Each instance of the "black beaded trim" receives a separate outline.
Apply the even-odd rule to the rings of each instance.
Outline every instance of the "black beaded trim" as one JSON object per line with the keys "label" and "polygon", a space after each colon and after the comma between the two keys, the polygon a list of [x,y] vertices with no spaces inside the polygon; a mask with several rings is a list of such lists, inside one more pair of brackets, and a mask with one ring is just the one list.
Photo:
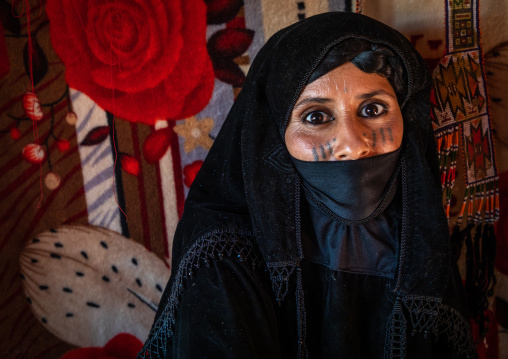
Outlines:
{"label": "black beaded trim", "polygon": [[230,258],[235,257],[240,261],[248,261],[252,264],[253,268],[263,263],[261,254],[257,248],[252,243],[253,234],[247,233],[240,233],[236,231],[218,230],[207,234],[202,237],[190,248],[182,259],[177,271],[172,285],[169,299],[167,304],[160,316],[151,329],[149,337],[141,351],[138,354],[137,358],[165,358],[168,342],[174,333],[175,318],[176,312],[184,286],[185,280],[193,276],[194,271],[204,265],[208,266],[211,260],[221,259],[226,256]]}
{"label": "black beaded trim", "polygon": [[477,358],[475,347],[472,337],[470,326],[467,320],[455,309],[443,303],[441,298],[409,295],[401,298],[397,298],[395,305],[387,326],[387,332],[385,342],[385,359],[406,358],[406,347],[405,349],[407,326],[407,320],[403,308],[408,312],[409,319],[412,329],[411,335],[418,333],[423,333],[426,338],[430,333],[436,339],[439,337],[444,337],[455,351],[458,358],[471,359]]}

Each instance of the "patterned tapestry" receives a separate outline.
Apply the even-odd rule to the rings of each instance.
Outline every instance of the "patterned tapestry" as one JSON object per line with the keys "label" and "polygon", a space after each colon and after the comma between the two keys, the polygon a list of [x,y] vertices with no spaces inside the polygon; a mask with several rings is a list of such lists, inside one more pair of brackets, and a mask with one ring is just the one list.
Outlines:
{"label": "patterned tapestry", "polygon": [[[493,308],[489,308],[489,298],[494,296],[495,276],[494,268],[496,241],[493,223],[499,220],[499,188],[494,146],[492,123],[489,113],[489,100],[487,93],[483,54],[481,46],[479,4],[478,0],[466,1],[460,0],[445,2],[446,24],[446,53],[436,66],[433,73],[434,84],[431,95],[431,116],[438,147],[440,160],[441,182],[444,190],[446,214],[449,220],[452,206],[452,192],[455,186],[458,172],[462,174],[464,190],[462,198],[456,202],[458,207],[458,214],[453,225],[452,246],[460,257],[463,245],[465,249],[462,266],[465,270],[465,286],[473,328],[473,336],[479,340],[485,338],[485,345],[479,345],[479,350],[483,351],[488,348],[486,336],[493,325],[491,334],[497,330],[495,321],[491,316]],[[464,219],[467,224],[464,229],[462,223]],[[462,165],[458,166],[460,156]]]}
{"label": "patterned tapestry", "polygon": [[[259,49],[277,30],[312,15],[329,11],[354,11],[360,5],[364,14],[377,18],[403,32],[434,69],[445,51],[445,9],[442,0],[420,2],[363,0],[358,6],[355,0],[151,0],[147,1],[117,0],[0,0],[0,358],[96,358],[102,355],[114,358],[134,358],[147,336],[164,287],[170,275],[172,239],[189,188],[243,84],[249,66]],[[504,124],[508,60],[508,32],[482,31],[482,41],[490,41],[482,59],[468,51],[460,60],[467,69],[457,87],[457,95],[467,88],[472,95],[466,103],[460,95],[446,108],[454,114],[477,111],[479,116],[461,122],[462,131],[452,131],[451,143],[461,137],[468,154],[466,168],[489,179],[495,167],[499,175],[499,215],[496,295],[490,297],[490,331],[479,343],[482,358],[499,359],[508,356],[508,228],[506,209],[508,205],[508,125]],[[467,186],[458,175],[451,195],[447,197],[451,223],[455,223],[460,211],[456,210]],[[507,5],[489,5],[496,17],[486,28],[506,23]],[[444,79],[453,75],[457,60],[439,64]],[[483,118],[489,105],[494,138],[485,135],[488,124]],[[446,122],[446,112],[435,112],[436,121]],[[477,80],[483,64],[487,83]],[[496,143],[497,168],[492,157]],[[463,161],[457,157],[457,172]]]}

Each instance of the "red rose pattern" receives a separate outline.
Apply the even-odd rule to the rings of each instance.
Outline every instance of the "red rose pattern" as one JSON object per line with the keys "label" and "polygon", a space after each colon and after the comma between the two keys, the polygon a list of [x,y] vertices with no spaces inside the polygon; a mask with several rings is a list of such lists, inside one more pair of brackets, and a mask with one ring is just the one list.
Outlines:
{"label": "red rose pattern", "polygon": [[151,164],[158,162],[167,151],[169,147],[171,139],[171,133],[169,128],[162,128],[151,133],[145,140],[143,146],[143,151],[146,161]]}
{"label": "red rose pattern", "polygon": [[122,118],[153,125],[157,118],[180,119],[196,114],[207,104],[213,91],[214,75],[206,47],[206,6],[203,0],[177,0],[171,1],[155,0],[139,1],[127,0],[111,2],[100,0],[66,1],[61,0],[48,0],[46,9],[50,22],[50,31],[53,47],[66,66],[66,80],[70,86],[85,93],[104,109]]}

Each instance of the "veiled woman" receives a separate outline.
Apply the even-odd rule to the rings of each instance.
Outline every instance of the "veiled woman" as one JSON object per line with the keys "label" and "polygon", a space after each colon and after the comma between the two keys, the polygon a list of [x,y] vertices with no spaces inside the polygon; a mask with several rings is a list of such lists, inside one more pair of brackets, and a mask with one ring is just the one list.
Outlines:
{"label": "veiled woman", "polygon": [[366,16],[346,13],[326,13],[303,20],[276,33],[260,51],[251,67],[247,79],[189,193],[174,240],[172,274],[141,357],[160,358],[476,358],[470,333],[461,281],[450,251],[448,228],[442,206],[435,145],[429,114],[430,75],[424,61],[400,33]]}

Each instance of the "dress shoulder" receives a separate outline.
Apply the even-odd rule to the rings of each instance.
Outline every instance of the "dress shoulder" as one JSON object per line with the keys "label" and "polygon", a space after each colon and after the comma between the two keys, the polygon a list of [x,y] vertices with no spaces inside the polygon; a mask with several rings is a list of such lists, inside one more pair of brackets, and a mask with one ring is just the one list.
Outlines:
{"label": "dress shoulder", "polygon": [[[235,357],[236,353],[252,353],[253,357],[258,357],[266,351],[258,345],[261,342],[267,343],[267,349],[273,341],[271,352],[276,353],[273,347],[278,341],[276,331],[274,309],[269,277],[261,255],[249,234],[223,231],[216,231],[203,236],[192,245],[182,257],[169,282],[163,307],[159,311],[148,338],[137,358],[188,358],[201,357],[212,358]],[[260,350],[264,352],[253,355]]]}

